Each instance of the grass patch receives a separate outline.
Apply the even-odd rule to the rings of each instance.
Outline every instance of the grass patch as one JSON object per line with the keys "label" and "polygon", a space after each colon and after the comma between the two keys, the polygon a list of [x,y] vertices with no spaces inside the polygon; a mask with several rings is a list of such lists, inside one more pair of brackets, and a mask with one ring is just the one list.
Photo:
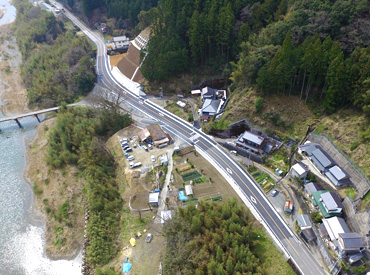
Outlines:
{"label": "grass patch", "polygon": [[354,188],[352,187],[347,188],[345,190],[345,194],[353,200],[353,198],[354,200],[357,194]]}
{"label": "grass patch", "polygon": [[192,115],[192,113],[191,108],[185,107],[186,108],[181,108],[174,103],[171,103],[165,107],[166,109],[167,110],[185,120],[188,121],[190,115],[191,117]]}
{"label": "grass patch", "polygon": [[289,265],[284,259],[276,248],[273,243],[269,238],[265,237],[265,234],[261,228],[260,236],[258,234],[258,243],[256,247],[257,253],[260,256],[266,259],[264,262],[264,266],[268,269],[267,270],[266,274],[276,274],[293,275],[295,274]]}

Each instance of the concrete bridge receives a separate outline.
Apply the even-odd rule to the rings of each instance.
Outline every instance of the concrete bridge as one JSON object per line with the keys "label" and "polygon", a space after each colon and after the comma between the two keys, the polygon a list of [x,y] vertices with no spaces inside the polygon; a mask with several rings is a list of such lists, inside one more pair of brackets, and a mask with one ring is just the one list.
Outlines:
{"label": "concrete bridge", "polygon": [[21,118],[22,118],[30,116],[35,116],[39,123],[40,122],[41,122],[38,116],[38,115],[50,112],[57,112],[60,107],[52,107],[54,108],[45,109],[33,112],[22,114],[12,116],[8,116],[0,118],[0,123],[2,122],[14,120],[18,125],[20,129],[22,126],[19,120]]}
{"label": "concrete bridge", "polygon": [[[11,116],[0,117],[0,123],[13,120],[16,122],[20,129],[21,127],[22,129],[22,125],[19,120],[20,119],[25,117],[34,116],[39,121],[37,122],[41,122],[38,116],[39,115],[46,113],[52,112],[56,112],[62,107],[58,106],[60,107],[56,107],[40,110],[36,111],[22,114]],[[68,107],[81,106],[88,106],[89,104],[84,101],[82,101],[80,102],[67,105]],[[1,132],[1,128],[0,130]]]}

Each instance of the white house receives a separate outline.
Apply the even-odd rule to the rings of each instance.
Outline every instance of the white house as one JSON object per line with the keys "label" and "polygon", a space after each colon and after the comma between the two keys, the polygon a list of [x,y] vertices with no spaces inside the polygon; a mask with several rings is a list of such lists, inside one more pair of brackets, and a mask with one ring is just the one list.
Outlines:
{"label": "white house", "polygon": [[299,163],[295,163],[291,168],[291,174],[293,178],[297,177],[301,179],[302,179],[306,178],[308,171],[308,169],[304,166],[306,165]]}

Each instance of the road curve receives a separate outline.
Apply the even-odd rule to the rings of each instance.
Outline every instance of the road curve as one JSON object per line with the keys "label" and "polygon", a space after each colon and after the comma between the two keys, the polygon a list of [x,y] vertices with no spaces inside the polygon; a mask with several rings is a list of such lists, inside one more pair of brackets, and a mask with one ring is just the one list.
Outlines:
{"label": "road curve", "polygon": [[[160,123],[170,132],[190,144],[194,144],[198,151],[208,159],[215,166],[234,188],[248,206],[259,221],[264,225],[266,229],[288,257],[290,257],[302,274],[310,274],[315,275],[328,274],[312,256],[311,252],[299,240],[283,219],[269,201],[250,175],[234,161],[207,135],[195,128],[190,124],[146,99],[133,93],[117,81],[112,74],[110,68],[109,60],[106,54],[105,43],[101,35],[91,30],[65,8],[65,16],[81,29],[95,44],[97,48],[97,60],[96,67],[97,73],[101,80],[111,91],[112,96],[119,94],[124,97],[126,103],[139,110]],[[64,8],[58,2],[57,7]]]}

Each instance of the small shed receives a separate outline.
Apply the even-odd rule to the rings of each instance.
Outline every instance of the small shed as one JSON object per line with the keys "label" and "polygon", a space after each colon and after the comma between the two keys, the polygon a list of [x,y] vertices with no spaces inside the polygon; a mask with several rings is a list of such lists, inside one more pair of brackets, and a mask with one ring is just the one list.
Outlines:
{"label": "small shed", "polygon": [[192,186],[190,185],[185,185],[185,192],[186,196],[194,195],[193,194]]}
{"label": "small shed", "polygon": [[176,103],[179,107],[184,108],[185,108],[186,104],[185,102],[181,101],[177,101],[177,103]]}
{"label": "small shed", "polygon": [[306,165],[299,163],[295,163],[291,168],[291,174],[293,178],[297,177],[301,179],[302,179],[306,178],[308,171],[308,169],[304,166]]}
{"label": "small shed", "polygon": [[308,216],[309,215],[303,214],[301,214],[297,216],[297,220],[298,224],[302,231],[304,229],[312,228],[312,225],[310,220]]}
{"label": "small shed", "polygon": [[159,193],[157,192],[155,193],[149,193],[149,203],[151,206],[158,207],[159,199]]}
{"label": "small shed", "polygon": [[201,90],[197,89],[198,90],[193,90],[191,91],[191,95],[192,97],[196,97],[201,95]]}
{"label": "small shed", "polygon": [[285,203],[284,207],[284,211],[288,213],[292,213],[293,209],[293,201],[289,200],[286,200]]}

